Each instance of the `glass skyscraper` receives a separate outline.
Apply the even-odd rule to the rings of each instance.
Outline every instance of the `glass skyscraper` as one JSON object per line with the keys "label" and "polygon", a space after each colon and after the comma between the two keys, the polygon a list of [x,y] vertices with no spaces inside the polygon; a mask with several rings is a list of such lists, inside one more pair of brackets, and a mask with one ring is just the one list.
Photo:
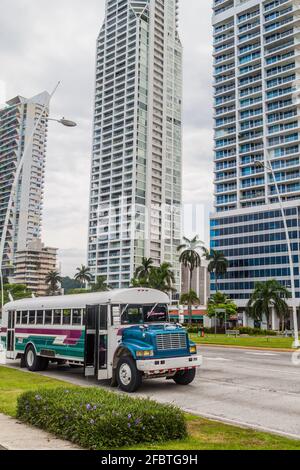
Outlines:
{"label": "glass skyscraper", "polygon": [[229,271],[220,283],[220,289],[236,300],[240,307],[244,307],[256,282],[274,278],[291,288],[287,243],[275,186],[271,173],[266,167],[272,165],[286,211],[292,244],[295,274],[297,278],[296,293],[300,305],[299,253],[300,179],[300,139],[299,80],[300,74],[299,45],[300,7],[297,0],[215,0],[213,21],[214,35],[214,69],[215,147],[214,151],[215,169],[215,212],[211,218],[211,247],[224,253],[230,261]]}
{"label": "glass skyscraper", "polygon": [[[40,237],[41,233],[44,184],[45,161],[46,157],[48,125],[48,109],[43,108],[49,101],[49,95],[46,91],[29,99],[19,96],[8,101],[4,107],[0,109],[0,238],[3,230],[16,169],[27,146],[27,154],[17,188],[16,195],[10,215],[4,250],[2,269],[5,276],[13,275],[16,252],[27,248],[28,244]],[[34,132],[35,124],[43,111],[45,115],[38,127]]]}
{"label": "glass skyscraper", "polygon": [[95,98],[93,151],[92,162],[88,253],[88,264],[94,276],[104,276],[111,287],[116,288],[128,287],[136,267],[141,263],[143,257],[151,257],[157,265],[165,261],[173,265],[176,278],[176,287],[180,289],[180,269],[176,250],[181,238],[182,165],[182,48],[178,33],[178,0],[107,0],[105,19],[97,41],[96,85]]}

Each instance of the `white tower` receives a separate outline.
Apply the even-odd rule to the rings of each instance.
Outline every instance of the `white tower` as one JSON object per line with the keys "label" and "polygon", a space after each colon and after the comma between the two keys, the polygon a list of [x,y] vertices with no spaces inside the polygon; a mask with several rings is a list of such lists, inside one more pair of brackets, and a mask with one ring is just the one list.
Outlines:
{"label": "white tower", "polygon": [[107,0],[105,20],[97,42],[97,61],[93,151],[91,181],[88,263],[94,275],[106,277],[109,285],[115,288],[127,287],[134,273],[135,267],[141,263],[143,256],[153,258],[157,265],[165,261],[172,264],[176,277],[176,286],[180,291],[180,269],[176,250],[181,238],[182,165],[182,48],[178,34],[178,0]]}
{"label": "white tower", "polygon": [[45,164],[47,137],[47,123],[48,109],[31,141],[32,133],[36,122],[44,108],[44,104],[49,100],[49,95],[46,91],[30,99],[18,96],[8,101],[6,106],[0,110],[0,237],[3,228],[15,171],[28,141],[31,143],[18,186],[15,200],[13,205],[5,247],[3,263],[3,270],[6,275],[12,274],[15,255],[18,250],[24,250],[32,240],[40,236],[41,227]]}

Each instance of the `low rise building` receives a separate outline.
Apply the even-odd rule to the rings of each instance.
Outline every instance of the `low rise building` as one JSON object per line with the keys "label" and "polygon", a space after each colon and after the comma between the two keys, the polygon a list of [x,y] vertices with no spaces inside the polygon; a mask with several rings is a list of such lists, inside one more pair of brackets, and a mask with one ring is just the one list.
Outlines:
{"label": "low rise building", "polygon": [[15,272],[12,281],[12,283],[26,285],[36,296],[42,296],[47,295],[48,287],[45,281],[47,274],[51,271],[57,270],[57,249],[44,246],[40,239],[37,239],[29,243],[27,248],[16,253],[15,264]]}

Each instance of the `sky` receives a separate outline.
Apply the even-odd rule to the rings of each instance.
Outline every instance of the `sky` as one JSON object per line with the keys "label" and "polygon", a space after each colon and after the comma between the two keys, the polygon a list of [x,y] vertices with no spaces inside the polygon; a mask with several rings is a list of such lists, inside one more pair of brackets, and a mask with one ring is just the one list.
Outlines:
{"label": "sky", "polygon": [[[104,16],[105,0],[19,0],[1,0],[0,31],[0,97],[9,99],[17,95],[31,97],[45,90],[51,92],[59,80],[61,84],[51,103],[51,117],[64,117],[77,121],[78,127],[74,129],[65,128],[53,122],[49,126],[42,239],[47,245],[59,248],[59,259],[63,275],[74,275],[77,265],[86,264],[88,221],[89,187],[92,141],[93,101],[95,77],[95,59],[96,41]],[[180,34],[184,49],[184,116],[183,123],[184,203],[188,206],[194,204],[198,207],[197,231],[202,239],[208,242],[208,215],[213,203],[213,173],[212,78],[211,0],[180,0]],[[186,231],[189,232],[188,221],[185,221]]]}

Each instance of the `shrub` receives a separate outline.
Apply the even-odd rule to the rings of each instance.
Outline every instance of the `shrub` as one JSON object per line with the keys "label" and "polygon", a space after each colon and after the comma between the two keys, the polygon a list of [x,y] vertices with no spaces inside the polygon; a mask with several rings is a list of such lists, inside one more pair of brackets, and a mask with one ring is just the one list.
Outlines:
{"label": "shrub", "polygon": [[276,336],[278,332],[269,330],[263,330],[258,328],[242,327],[241,327],[237,329],[241,332],[239,333],[242,334],[253,336]]}
{"label": "shrub", "polygon": [[163,405],[147,399],[138,399],[96,388],[72,388],[68,391],[64,388],[33,391],[25,393],[18,398],[17,417],[22,421],[45,430],[79,445],[84,448],[95,450],[111,449],[143,443],[158,442],[181,439],[187,436],[186,424],[183,412],[179,409],[171,405]]}

